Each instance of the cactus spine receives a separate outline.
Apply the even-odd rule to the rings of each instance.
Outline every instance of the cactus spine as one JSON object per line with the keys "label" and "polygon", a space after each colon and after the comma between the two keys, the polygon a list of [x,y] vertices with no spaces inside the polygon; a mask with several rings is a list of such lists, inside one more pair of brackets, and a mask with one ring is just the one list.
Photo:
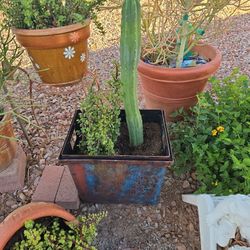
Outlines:
{"label": "cactus spine", "polygon": [[133,146],[137,146],[143,143],[143,128],[141,115],[139,109],[137,97],[137,66],[139,61],[140,53],[141,31],[141,15],[140,4],[139,0],[124,0],[122,11],[121,33],[120,46],[121,75],[121,80],[123,87],[125,114],[126,112],[126,119],[129,132],[130,144]]}

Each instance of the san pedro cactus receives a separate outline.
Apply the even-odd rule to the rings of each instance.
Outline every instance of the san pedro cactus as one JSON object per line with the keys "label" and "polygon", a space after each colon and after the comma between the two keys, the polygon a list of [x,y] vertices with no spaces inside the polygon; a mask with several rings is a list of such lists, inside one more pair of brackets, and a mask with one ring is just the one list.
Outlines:
{"label": "san pedro cactus", "polygon": [[140,4],[139,0],[124,0],[122,11],[121,31],[120,48],[121,74],[121,80],[123,87],[125,114],[126,112],[126,120],[129,132],[130,144],[133,146],[137,146],[143,143],[143,128],[141,115],[139,109],[136,91],[137,91],[137,66],[139,61],[140,53],[141,31],[141,13]]}

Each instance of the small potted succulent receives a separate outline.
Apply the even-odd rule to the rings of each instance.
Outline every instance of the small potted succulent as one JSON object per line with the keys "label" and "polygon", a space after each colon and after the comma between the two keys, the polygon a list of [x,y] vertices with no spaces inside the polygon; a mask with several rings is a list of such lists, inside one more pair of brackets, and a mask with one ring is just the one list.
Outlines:
{"label": "small potted succulent", "polygon": [[[166,172],[166,167],[172,163],[172,157],[164,113],[159,110],[139,110],[136,93],[137,75],[137,68],[140,51],[140,4],[138,0],[125,0],[122,9],[121,39],[120,46],[121,76],[117,70],[109,84],[101,91],[94,91],[93,86],[81,105],[81,110],[76,112],[69,131],[64,143],[59,159],[61,163],[69,165],[74,180],[78,188],[80,197],[83,201],[94,202],[156,204],[159,200],[161,188],[164,182],[164,176]],[[121,95],[123,99],[125,110],[120,110]]]}
{"label": "small potted succulent", "polygon": [[0,242],[0,248],[4,250],[13,249],[13,250],[30,249],[91,249],[95,250],[93,242],[97,234],[97,224],[106,216],[105,212],[83,216],[75,217],[63,208],[53,203],[38,202],[26,204],[10,213],[0,225],[0,231],[1,235]]}
{"label": "small potted succulent", "polygon": [[[171,1],[173,0],[155,1],[148,0],[148,4],[143,8],[142,29],[144,35],[142,48],[141,59],[138,68],[139,74],[147,108],[162,108],[166,111],[168,119],[175,119],[169,115],[181,107],[188,109],[197,103],[197,99],[196,95],[204,90],[208,79],[219,68],[221,61],[221,54],[216,48],[201,41],[208,27],[211,27],[211,23],[221,14],[230,16],[237,8],[241,8],[247,1],[233,0],[227,1],[219,0],[197,1],[191,0]],[[219,27],[214,27],[215,31]]]}
{"label": "small potted succulent", "polygon": [[[248,239],[247,246],[250,246],[249,236],[250,228],[249,212],[250,204],[250,200],[249,196],[250,192],[250,150],[249,146],[250,136],[250,81],[248,75],[242,75],[236,68],[231,75],[221,80],[215,78],[211,78],[212,88],[209,92],[201,93],[198,97],[198,102],[192,109],[192,115],[187,115],[183,110],[177,113],[184,118],[181,122],[171,124],[171,132],[173,147],[175,151],[175,165],[174,169],[179,172],[191,171],[195,173],[198,183],[198,188],[195,194],[186,194],[182,196],[184,201],[198,206],[200,224],[202,249],[215,249],[216,241],[222,247],[226,247],[230,239],[233,239],[235,234],[239,235],[236,231],[237,226],[241,230],[242,240],[246,235]],[[220,234],[211,232],[217,230]],[[210,216],[209,222],[206,216]],[[214,240],[213,244],[210,239]]]}
{"label": "small potted succulent", "polygon": [[59,0],[48,1],[38,0],[27,1],[15,0],[3,0],[0,4],[0,9],[3,13],[7,24],[12,27],[17,39],[21,45],[25,47],[34,66],[43,82],[50,85],[61,86],[75,83],[80,81],[83,76],[87,71],[87,60],[88,56],[87,41],[90,34],[90,19],[92,19],[102,31],[102,27],[96,18],[96,12],[100,6],[104,3],[104,0],[95,0],[91,1],[83,0]]}

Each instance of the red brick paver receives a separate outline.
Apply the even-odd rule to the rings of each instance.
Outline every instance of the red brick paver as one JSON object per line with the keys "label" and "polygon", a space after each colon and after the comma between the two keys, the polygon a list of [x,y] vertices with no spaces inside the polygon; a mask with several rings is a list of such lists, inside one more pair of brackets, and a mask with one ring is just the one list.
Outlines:
{"label": "red brick paver", "polygon": [[54,203],[55,199],[58,189],[64,170],[64,166],[46,166],[41,177],[35,192],[32,197],[32,201],[33,201],[40,202],[38,201],[50,202]]}
{"label": "red brick paver", "polygon": [[80,202],[77,189],[76,188],[76,187],[68,167],[65,167],[65,168],[58,190],[55,201],[55,203],[64,207],[64,208],[71,209],[78,209],[80,204]]}
{"label": "red brick paver", "polygon": [[44,170],[41,178],[36,189],[34,195],[33,193],[32,201],[36,202],[40,201],[56,203],[62,206],[67,209],[78,209],[80,204],[80,200],[79,199],[77,190],[74,182],[68,167],[64,166],[47,166]]}

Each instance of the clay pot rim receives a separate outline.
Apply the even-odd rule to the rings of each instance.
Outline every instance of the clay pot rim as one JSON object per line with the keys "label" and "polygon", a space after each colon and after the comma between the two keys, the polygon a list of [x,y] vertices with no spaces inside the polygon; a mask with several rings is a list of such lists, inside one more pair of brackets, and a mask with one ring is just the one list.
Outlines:
{"label": "clay pot rim", "polygon": [[66,211],[65,209],[60,206],[53,203],[39,202],[33,202],[18,208],[9,214],[0,225],[0,236],[1,234],[0,243],[0,249],[4,249],[4,248],[8,242],[19,229],[23,227],[24,222],[28,220],[34,220],[40,218],[51,216],[54,217],[58,217],[68,221],[72,221],[75,220],[75,216]]}
{"label": "clay pot rim", "polygon": [[209,44],[206,44],[202,42],[201,42],[194,47],[200,46],[199,47],[203,46],[207,46],[208,47],[215,52],[215,57],[211,59],[212,60],[206,63],[207,64],[202,64],[194,67],[184,68],[170,68],[158,65],[154,65],[146,63],[141,59],[139,61],[138,67],[139,71],[143,71],[143,69],[147,69],[145,68],[159,72],[167,72],[171,74],[172,73],[177,74],[175,73],[182,74],[191,73],[195,71],[195,72],[204,71],[208,70],[209,68],[213,67],[219,63],[222,59],[222,55],[219,49]]}
{"label": "clay pot rim", "polygon": [[91,20],[89,18],[85,20],[84,23],[79,23],[67,25],[59,27],[42,29],[24,29],[12,28],[12,32],[17,35],[26,36],[46,36],[57,35],[75,31],[82,29],[88,26],[89,25]]}

